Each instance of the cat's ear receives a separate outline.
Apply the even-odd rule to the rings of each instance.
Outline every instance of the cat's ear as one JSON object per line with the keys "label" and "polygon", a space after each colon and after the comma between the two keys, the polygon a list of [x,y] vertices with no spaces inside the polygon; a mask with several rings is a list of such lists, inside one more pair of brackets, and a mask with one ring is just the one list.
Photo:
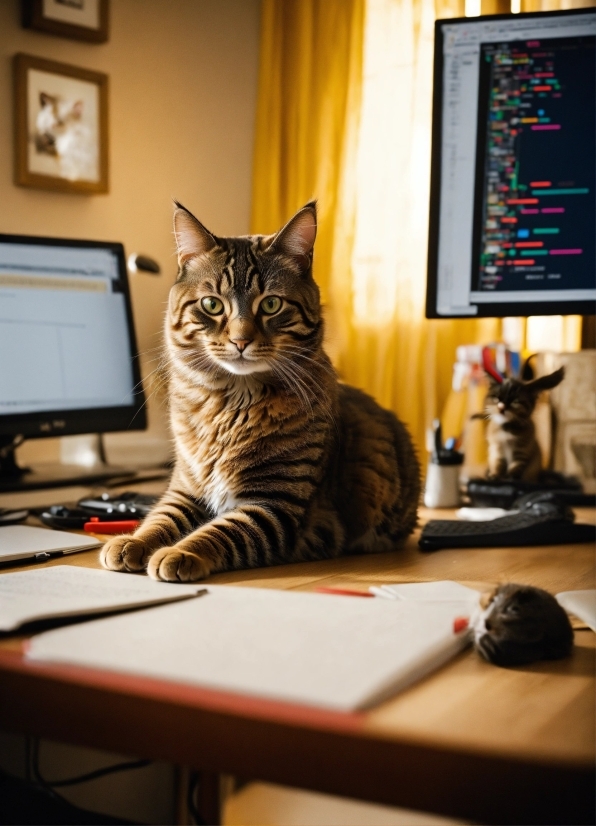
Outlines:
{"label": "cat's ear", "polygon": [[39,96],[40,101],[40,105],[42,108],[49,104],[53,104],[55,99],[47,93],[42,91]]}
{"label": "cat's ear", "polygon": [[206,253],[217,246],[216,238],[196,219],[194,215],[178,202],[174,201],[175,207],[173,219],[179,266],[189,259]]}
{"label": "cat's ear", "polygon": [[269,249],[295,259],[302,268],[307,268],[311,261],[317,230],[316,201],[311,201],[301,208],[279,232],[273,237]]}
{"label": "cat's ear", "polygon": [[565,373],[565,368],[561,367],[556,371],[550,374],[538,378],[526,383],[525,386],[533,392],[537,393],[554,388],[563,380]]}

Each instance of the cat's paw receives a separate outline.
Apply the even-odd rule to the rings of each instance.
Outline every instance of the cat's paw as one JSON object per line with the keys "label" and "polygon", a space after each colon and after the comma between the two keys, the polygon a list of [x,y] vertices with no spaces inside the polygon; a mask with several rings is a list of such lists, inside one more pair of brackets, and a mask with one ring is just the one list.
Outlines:
{"label": "cat's paw", "polygon": [[165,547],[158,550],[150,558],[147,570],[150,577],[156,580],[175,582],[190,582],[199,580],[208,576],[211,570],[211,566],[204,558],[185,551],[179,550],[174,547],[170,548]]}
{"label": "cat's paw", "polygon": [[139,572],[144,570],[149,559],[151,552],[147,544],[131,535],[119,535],[107,541],[100,552],[100,561],[103,567],[114,571]]}

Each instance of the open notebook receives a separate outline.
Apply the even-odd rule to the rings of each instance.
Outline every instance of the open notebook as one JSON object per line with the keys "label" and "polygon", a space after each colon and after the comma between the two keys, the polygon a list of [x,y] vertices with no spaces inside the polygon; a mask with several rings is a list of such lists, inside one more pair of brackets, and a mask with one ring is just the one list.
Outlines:
{"label": "open notebook", "polygon": [[278,700],[347,711],[367,708],[431,672],[457,654],[468,642],[467,633],[454,633],[454,618],[471,613],[467,600],[427,603],[326,595],[229,586],[207,586],[208,594],[203,598],[108,618],[43,633],[32,639],[28,653],[30,659],[72,664],[164,679]]}
{"label": "open notebook", "polygon": [[156,582],[148,578],[107,571],[67,565],[57,565],[52,567],[6,573],[0,576],[0,632],[12,632],[29,623],[113,612],[150,605],[190,598],[206,592],[200,585],[184,585]]}

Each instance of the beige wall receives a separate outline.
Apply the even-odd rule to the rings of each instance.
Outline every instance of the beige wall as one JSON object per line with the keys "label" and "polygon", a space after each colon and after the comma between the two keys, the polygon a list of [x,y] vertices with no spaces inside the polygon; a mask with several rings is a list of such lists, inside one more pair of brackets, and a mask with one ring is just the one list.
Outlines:
{"label": "beige wall", "polygon": [[[131,288],[139,348],[144,351],[157,346],[167,292],[176,272],[171,229],[171,198],[177,197],[218,234],[243,234],[249,229],[253,133],[257,80],[260,0],[111,0],[111,35],[107,44],[93,45],[21,29],[18,0],[0,0],[0,232],[46,235],[122,241],[127,252],[143,252],[155,258],[162,266],[162,277],[133,275]],[[11,55],[21,52],[105,72],[110,78],[110,192],[106,195],[70,195],[18,187],[13,184],[12,107]],[[150,405],[152,430],[159,429],[159,407]]]}

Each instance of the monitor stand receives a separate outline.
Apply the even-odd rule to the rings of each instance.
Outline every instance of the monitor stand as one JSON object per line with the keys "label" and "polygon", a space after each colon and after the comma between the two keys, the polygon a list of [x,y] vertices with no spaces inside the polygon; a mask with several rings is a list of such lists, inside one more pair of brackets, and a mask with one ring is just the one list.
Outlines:
{"label": "monitor stand", "polygon": [[58,463],[44,463],[39,465],[34,469],[20,467],[16,459],[15,449],[22,443],[21,437],[9,436],[0,436],[0,493],[7,492],[33,490],[76,485],[87,486],[119,477],[129,477],[134,475],[134,471],[125,468],[109,465],[105,462],[100,461],[92,466],[74,465],[69,465]]}

